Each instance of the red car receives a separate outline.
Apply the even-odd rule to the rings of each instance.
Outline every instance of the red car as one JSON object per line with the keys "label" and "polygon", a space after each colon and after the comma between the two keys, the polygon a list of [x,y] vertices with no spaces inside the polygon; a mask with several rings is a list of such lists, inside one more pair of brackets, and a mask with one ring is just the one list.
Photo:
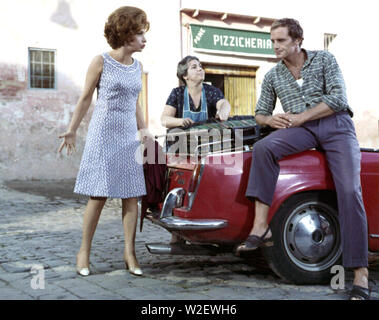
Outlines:
{"label": "red car", "polygon": [[[157,254],[212,254],[232,252],[236,245],[246,239],[253,225],[254,213],[254,205],[245,196],[251,161],[253,143],[269,133],[262,130],[255,122],[253,117],[246,117],[251,123],[240,125],[233,125],[237,120],[228,121],[232,128],[232,140],[237,138],[235,127],[243,130],[243,144],[238,148],[233,142],[229,150],[224,149],[197,156],[180,157],[167,155],[167,176],[164,200],[155,211],[147,215],[148,219],[186,240],[186,244],[147,244],[148,251]],[[270,224],[274,239],[274,246],[261,249],[268,264],[276,274],[287,281],[299,284],[316,284],[329,282],[332,275],[330,270],[333,265],[341,264],[341,240],[338,219],[338,211],[334,184],[323,153],[317,150],[309,150],[280,160],[280,174],[269,216]],[[364,202],[368,221],[370,258],[379,254],[379,203],[377,199],[379,195],[379,149],[362,149],[361,178]],[[221,144],[214,139],[208,145]]]}

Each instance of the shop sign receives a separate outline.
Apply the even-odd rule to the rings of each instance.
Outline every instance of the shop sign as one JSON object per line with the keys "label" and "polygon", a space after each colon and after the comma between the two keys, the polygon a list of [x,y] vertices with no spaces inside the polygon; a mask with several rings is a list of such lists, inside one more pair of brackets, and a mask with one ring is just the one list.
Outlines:
{"label": "shop sign", "polygon": [[241,55],[263,56],[268,57],[275,57],[275,56],[270,38],[270,33],[266,32],[251,31],[245,30],[229,29],[217,27],[191,24],[192,44],[193,48],[197,51],[205,51],[219,53],[227,53]]}

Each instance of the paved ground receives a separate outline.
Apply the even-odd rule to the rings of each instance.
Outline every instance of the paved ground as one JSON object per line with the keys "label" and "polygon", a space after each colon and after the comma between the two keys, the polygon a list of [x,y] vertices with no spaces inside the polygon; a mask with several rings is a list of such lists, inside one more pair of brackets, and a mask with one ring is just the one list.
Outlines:
{"label": "paved ground", "polygon": [[[145,242],[168,242],[171,234],[146,220],[142,234],[137,231],[136,242],[137,256],[144,272],[144,277],[131,276],[125,269],[122,258],[123,248],[123,234],[119,200],[111,200],[107,203],[100,220],[94,239],[91,258],[92,275],[84,278],[75,274],[75,256],[80,244],[82,215],[87,199],[72,194],[73,181],[14,181],[0,184],[0,299],[25,300],[62,299],[161,300],[272,300],[337,300],[346,299],[346,290],[334,291],[328,286],[298,286],[286,284],[268,270],[247,264],[246,261],[229,254],[214,256],[185,256],[151,255],[145,247]],[[379,298],[379,267],[372,267],[370,271],[374,298]],[[348,272],[346,282],[347,289],[351,284],[351,275]]]}

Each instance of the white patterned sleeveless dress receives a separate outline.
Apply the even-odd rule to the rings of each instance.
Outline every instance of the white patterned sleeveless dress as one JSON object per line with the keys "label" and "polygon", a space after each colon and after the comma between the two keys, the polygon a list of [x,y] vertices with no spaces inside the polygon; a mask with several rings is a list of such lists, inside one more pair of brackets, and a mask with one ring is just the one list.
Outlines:
{"label": "white patterned sleeveless dress", "polygon": [[136,103],[142,86],[141,77],[141,68],[139,63],[135,58],[131,65],[124,65],[113,59],[108,53],[103,53],[104,64],[99,84],[98,97],[89,126],[86,141],[74,190],[75,193],[98,197],[123,198],[139,197],[146,194],[146,190],[141,153],[139,149],[140,142],[137,138]]}

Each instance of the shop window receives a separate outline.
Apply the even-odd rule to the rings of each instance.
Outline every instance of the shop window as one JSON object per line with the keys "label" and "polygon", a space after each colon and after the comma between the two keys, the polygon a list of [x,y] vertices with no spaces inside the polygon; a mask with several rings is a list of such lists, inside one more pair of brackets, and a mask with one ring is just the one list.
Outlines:
{"label": "shop window", "polygon": [[33,48],[29,48],[29,88],[46,89],[56,89],[56,50],[48,49]]}

